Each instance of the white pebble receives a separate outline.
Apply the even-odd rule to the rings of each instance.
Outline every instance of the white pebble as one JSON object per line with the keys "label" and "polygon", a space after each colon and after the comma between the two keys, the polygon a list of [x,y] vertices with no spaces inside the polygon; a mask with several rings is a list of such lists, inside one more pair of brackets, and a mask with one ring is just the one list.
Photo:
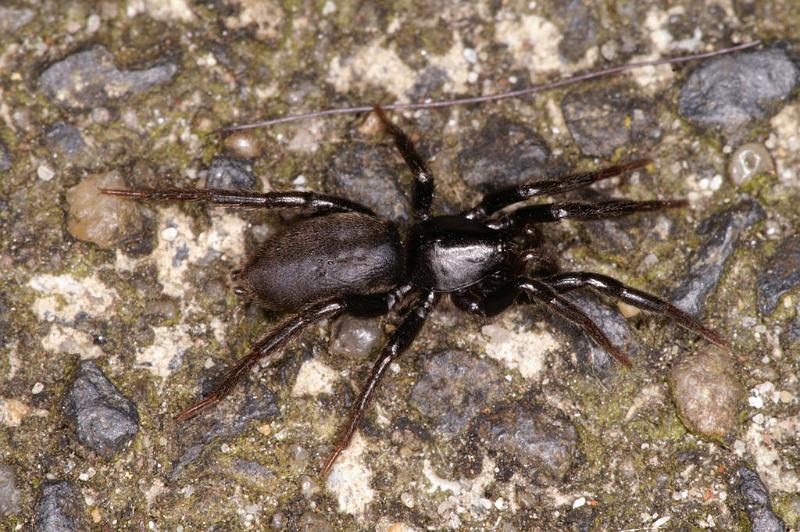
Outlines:
{"label": "white pebble", "polygon": [[52,180],[55,175],[55,173],[49,166],[45,164],[40,164],[37,169],[37,175],[40,179],[44,181],[48,181]]}
{"label": "white pebble", "polygon": [[760,409],[764,406],[763,399],[760,397],[755,397],[751,396],[750,398],[749,396],[748,402],[751,407]]}
{"label": "white pebble", "polygon": [[474,49],[470,48],[465,48],[463,52],[463,55],[467,62],[473,64],[477,63],[478,57],[477,53]]}
{"label": "white pebble", "polygon": [[166,241],[174,241],[178,234],[178,230],[174,227],[168,227],[161,231],[161,238]]}
{"label": "white pebble", "polygon": [[580,497],[573,502],[572,508],[575,509],[582,507],[586,504],[586,498],[584,497]]}
{"label": "white pebble", "polygon": [[44,386],[41,382],[36,382],[33,386],[30,392],[34,395],[38,394],[42,392],[44,388]]}

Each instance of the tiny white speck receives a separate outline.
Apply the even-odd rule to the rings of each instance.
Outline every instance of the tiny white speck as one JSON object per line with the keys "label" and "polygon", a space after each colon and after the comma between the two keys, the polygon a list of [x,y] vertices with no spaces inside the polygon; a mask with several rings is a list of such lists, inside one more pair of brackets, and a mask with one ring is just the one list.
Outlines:
{"label": "tiny white speck", "polygon": [[45,164],[40,164],[37,169],[37,175],[40,179],[44,181],[48,181],[52,180],[55,175],[55,173],[49,166]]}
{"label": "tiny white speck", "polygon": [[753,417],[753,422],[759,425],[763,425],[764,424],[764,420],[765,418],[763,414],[759,413]]}
{"label": "tiny white speck", "polygon": [[391,363],[389,368],[392,372],[396,374],[399,373],[401,368],[400,367],[398,363],[394,362],[392,363]]}
{"label": "tiny white speck", "polygon": [[463,51],[463,55],[467,62],[473,64],[477,63],[478,57],[477,53],[474,49],[470,48],[465,48]]}
{"label": "tiny white speck", "polygon": [[671,518],[670,516],[663,516],[652,523],[653,528],[658,528],[662,526],[668,522]]}
{"label": "tiny white speck", "polygon": [[516,84],[518,82],[518,78],[515,76],[509,76],[508,78],[508,82],[512,84]]}
{"label": "tiny white speck", "polygon": [[231,451],[231,447],[226,443],[223,443],[221,446],[221,451],[224,453],[228,453]]}
{"label": "tiny white speck", "polygon": [[41,382],[36,382],[33,386],[30,392],[34,395],[38,394],[42,392],[44,388],[44,386]]}
{"label": "tiny white speck", "polygon": [[722,175],[718,174],[714,175],[716,176],[713,176],[710,182],[709,187],[712,191],[716,191],[719,190],[722,184],[723,180]]}
{"label": "tiny white speck", "polygon": [[505,500],[501,497],[496,500],[494,504],[496,509],[502,511],[507,509],[508,505]]}
{"label": "tiny white speck", "polygon": [[332,14],[336,12],[337,8],[336,4],[332,1],[328,0],[330,1],[325,2],[325,3],[322,10],[322,14],[325,16]]}
{"label": "tiny white speck", "polygon": [[750,398],[749,396],[748,402],[751,407],[760,409],[764,406],[763,399],[760,397],[755,397],[751,396]]}
{"label": "tiny white speck", "polygon": [[161,238],[166,241],[174,241],[178,234],[178,230],[174,227],[168,227],[161,231]]}
{"label": "tiny white speck", "polygon": [[479,77],[477,73],[473,71],[470,71],[467,76],[467,80],[469,83],[473,83],[477,82],[478,78]]}
{"label": "tiny white speck", "polygon": [[301,174],[295,178],[292,182],[294,185],[299,186],[305,185],[307,184],[307,180],[305,176]]}
{"label": "tiny white speck", "polygon": [[585,497],[580,497],[574,501],[572,506],[574,510],[575,509],[579,508],[585,505],[586,501]]}

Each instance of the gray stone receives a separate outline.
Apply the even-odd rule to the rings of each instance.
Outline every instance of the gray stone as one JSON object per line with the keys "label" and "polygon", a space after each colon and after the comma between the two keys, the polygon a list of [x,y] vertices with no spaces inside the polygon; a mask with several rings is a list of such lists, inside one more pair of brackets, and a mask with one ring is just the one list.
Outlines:
{"label": "gray stone", "polygon": [[16,476],[14,470],[11,466],[4,464],[0,464],[0,516],[8,516],[18,513],[20,509],[19,505],[21,493],[16,484]]}
{"label": "gray stone", "polygon": [[762,315],[768,315],[775,309],[783,295],[800,284],[800,236],[793,235],[780,242],[773,254],[766,259],[765,266],[758,275],[757,279],[758,291],[758,306]]}
{"label": "gray stone", "polygon": [[542,407],[525,399],[504,406],[479,421],[477,433],[487,449],[498,453],[502,461],[511,462],[517,465],[521,473],[530,478],[542,475],[552,478],[562,479],[574,464],[577,448],[577,431],[573,425],[565,416],[547,411]]}
{"label": "gray stone", "polygon": [[0,6],[0,34],[5,35],[13,34],[33,20],[34,16],[34,12],[30,9],[10,7],[11,6]]}
{"label": "gray stone", "polygon": [[72,532],[78,530],[84,530],[83,509],[82,497],[78,490],[69,481],[45,481],[41,488],[41,493],[34,510],[34,530],[44,532]]}
{"label": "gray stone", "polygon": [[688,273],[683,281],[673,292],[671,298],[674,304],[690,314],[697,315],[702,313],[707,298],[716,287],[719,282],[726,263],[736,248],[740,239],[747,229],[765,218],[764,209],[756,202],[747,198],[732,207],[712,215],[702,221],[697,232],[706,239],[690,257]]}
{"label": "gray stone", "polygon": [[227,189],[239,189],[243,190],[252,189],[256,186],[258,180],[254,174],[252,164],[240,159],[221,156],[215,156],[208,170],[208,175],[206,185],[207,188]]}
{"label": "gray stone", "polygon": [[675,365],[670,374],[670,382],[673,399],[682,420],[689,430],[705,438],[723,440],[732,434],[737,426],[739,413],[745,393],[735,376],[736,368],[734,361],[730,355],[714,348],[708,348],[713,350],[692,354]]}
{"label": "gray stone", "polygon": [[727,134],[736,134],[750,121],[770,116],[776,109],[778,103],[788,98],[795,89],[800,79],[800,70],[783,50],[774,49],[726,56],[703,63],[690,75],[681,89],[678,104],[678,111],[694,124],[704,127],[719,127]]}
{"label": "gray stone", "polygon": [[467,142],[466,147],[459,152],[456,158],[459,173],[469,186],[484,191],[492,190],[500,187],[520,184],[535,179],[540,179],[547,175],[550,151],[543,139],[527,126],[498,115],[491,115],[482,129]]}
{"label": "gray stone", "polygon": [[45,144],[56,152],[58,156],[70,162],[79,162],[86,154],[88,150],[87,145],[78,129],[71,125],[61,122],[52,125],[45,133]]}
{"label": "gray stone", "polygon": [[563,30],[562,38],[558,46],[560,54],[571,62],[577,62],[581,60],[589,49],[597,44],[598,24],[592,14],[594,10],[589,8],[582,0],[572,0],[565,6],[559,10],[567,20],[566,24]]}
{"label": "gray stone", "polygon": [[650,145],[662,135],[651,112],[654,103],[640,97],[636,88],[630,85],[618,85],[611,87],[604,87],[573,90],[563,98],[561,106],[568,129],[584,155],[609,158],[619,147],[633,145]]}
{"label": "gray stone", "polygon": [[88,109],[102,105],[109,100],[144,92],[156,85],[165,83],[171,80],[177,72],[177,64],[167,63],[144,70],[121,71],[114,65],[114,57],[104,46],[96,45],[83,51],[75,53],[52,65],[43,72],[39,78],[40,87],[50,99],[75,109]]}
{"label": "gray stone", "polygon": [[9,151],[7,145],[0,139],[0,172],[4,172],[12,168],[12,163]]}
{"label": "gray stone", "polygon": [[334,156],[327,179],[331,191],[366,206],[385,218],[400,221],[408,220],[411,212],[409,203],[396,177],[399,173],[389,164],[398,158],[393,146],[380,146],[354,142],[344,147]]}
{"label": "gray stone", "polygon": [[95,362],[90,360],[81,363],[74,379],[67,391],[65,399],[65,415],[76,428],[78,439],[85,445],[107,459],[122,450],[134,437],[138,433],[139,417],[135,404],[124,396],[120,392],[105,376]]}
{"label": "gray stone", "polygon": [[435,428],[435,434],[445,438],[450,438],[467,430],[470,421],[482,410],[491,405],[502,396],[502,379],[497,369],[492,365],[469,353],[453,350],[449,350],[423,357],[419,378],[412,390],[411,402],[421,413],[430,418]]}
{"label": "gray stone", "polygon": [[736,472],[738,480],[735,486],[735,492],[743,503],[745,511],[750,519],[751,528],[752,532],[783,532],[787,529],[784,523],[771,509],[767,490],[756,472],[746,467],[740,467]]}

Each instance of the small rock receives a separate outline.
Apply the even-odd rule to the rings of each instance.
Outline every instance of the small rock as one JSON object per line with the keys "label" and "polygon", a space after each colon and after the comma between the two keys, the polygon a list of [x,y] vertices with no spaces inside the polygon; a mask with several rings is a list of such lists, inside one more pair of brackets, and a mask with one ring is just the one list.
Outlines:
{"label": "small rock", "polygon": [[88,147],[81,134],[75,126],[61,122],[52,125],[45,133],[45,142],[47,146],[56,152],[58,156],[69,162],[80,164],[86,161],[88,153]]}
{"label": "small rock", "polygon": [[756,472],[741,466],[736,472],[737,482],[734,490],[741,500],[750,521],[752,532],[784,532],[786,527],[783,521],[772,511],[767,490]]}
{"label": "small rock", "polygon": [[376,348],[383,338],[383,332],[380,318],[363,318],[347,315],[338,320],[335,324],[329,345],[329,352],[333,355],[341,356],[353,359],[365,359]]}
{"label": "small rock", "polygon": [[11,466],[4,464],[0,464],[0,516],[9,516],[18,513],[20,509],[19,505],[21,493],[16,486],[16,478],[14,470]]}
{"label": "small rock", "polygon": [[0,34],[5,35],[9,35],[14,33],[29,23],[34,17],[34,13],[31,9],[18,8],[7,6],[0,6]]}
{"label": "small rock", "polygon": [[81,362],[74,380],[68,389],[65,398],[65,415],[76,427],[78,438],[82,443],[107,459],[122,450],[138,432],[139,424],[138,412],[134,403],[121,394],[119,390],[108,380],[93,360]]}
{"label": "small rock", "polygon": [[788,97],[796,87],[800,78],[800,70],[783,50],[773,49],[749,53],[743,53],[721,57],[705,62],[690,75],[681,89],[678,104],[679,113],[698,126],[721,128],[727,135],[743,134],[743,126],[752,120],[768,117],[775,111],[777,104]]}
{"label": "small rock", "polygon": [[66,194],[68,209],[67,227],[70,233],[79,240],[91,242],[104,249],[111,249],[120,244],[131,241],[144,230],[144,223],[139,208],[135,202],[103,194],[99,190],[99,188],[126,188],[124,181],[117,172],[89,175],[77,185],[69,189]]}
{"label": "small rock", "polygon": [[764,145],[760,143],[749,143],[741,146],[732,154],[728,166],[728,173],[732,181],[737,185],[742,185],[755,175],[767,173],[775,174],[775,165],[771,156]]}
{"label": "small rock", "polygon": [[327,179],[330,189],[335,193],[366,206],[385,218],[398,221],[409,220],[410,206],[397,180],[397,173],[389,162],[398,159],[391,146],[378,146],[355,142],[347,146],[335,154]]}
{"label": "small rock", "polygon": [[735,378],[735,364],[730,355],[715,349],[702,352],[684,359],[674,366],[670,375],[670,380],[672,395],[681,419],[690,431],[706,438],[722,440],[731,434],[737,426],[738,416],[745,394],[741,385]]}
{"label": "small rock", "polygon": [[421,101],[427,98],[430,98],[451,79],[445,70],[437,66],[427,66],[418,77],[414,85],[408,95],[410,101]]}
{"label": "small rock", "polygon": [[517,185],[535,178],[540,179],[547,175],[550,151],[543,139],[527,126],[498,115],[492,115],[484,126],[457,155],[456,160],[460,174],[468,186],[484,191],[504,186]]}
{"label": "small rock", "polygon": [[584,155],[608,158],[621,146],[651,144],[660,137],[661,133],[650,111],[654,107],[654,103],[637,96],[637,90],[631,85],[619,85],[608,88],[603,87],[572,91],[564,97],[561,106],[568,129]]}
{"label": "small rock", "polygon": [[701,314],[705,306],[705,301],[718,284],[728,258],[732,255],[742,236],[748,228],[765,218],[765,212],[757,202],[747,199],[730,208],[710,216],[700,223],[698,231],[705,239],[699,248],[693,252],[689,260],[689,269],[686,278],[673,292],[671,297],[674,304],[683,310],[694,315]]}
{"label": "small rock", "polygon": [[42,483],[41,493],[34,510],[34,530],[43,532],[60,531],[87,530],[83,519],[83,504],[81,494],[69,481],[47,481]]}
{"label": "small rock", "polygon": [[234,157],[244,159],[256,159],[261,153],[261,146],[259,141],[252,131],[245,130],[233,133],[224,140],[224,148]]}
{"label": "small rock", "polygon": [[800,284],[800,236],[790,236],[782,241],[771,256],[767,258],[764,267],[757,277],[759,310],[762,315],[768,315],[775,309],[783,295]]}
{"label": "small rock", "polygon": [[567,23],[563,30],[562,38],[558,45],[559,53],[570,62],[577,62],[581,60],[589,49],[597,44],[598,24],[592,14],[594,10],[589,8],[582,0],[571,0],[559,10],[565,16]]}
{"label": "small rock", "polygon": [[479,438],[485,443],[486,448],[501,454],[501,459],[515,463],[526,476],[533,477],[543,474],[548,477],[559,479],[563,478],[575,461],[575,455],[577,448],[577,431],[570,421],[563,415],[550,413],[540,406],[531,404],[529,400],[525,399],[504,406],[487,416],[480,419],[477,429]]}
{"label": "small rock", "polygon": [[299,518],[300,530],[302,532],[333,532],[334,529],[330,522],[326,520],[323,516],[313,512],[308,511]]}
{"label": "small rock", "polygon": [[0,139],[0,172],[4,172],[12,168],[12,163],[9,151],[7,145]]}
{"label": "small rock", "polygon": [[52,65],[43,72],[39,78],[39,84],[49,99],[65,104],[69,107],[86,110],[102,105],[111,99],[144,92],[156,85],[165,83],[171,80],[177,72],[177,65],[173,63],[162,64],[145,70],[127,71],[120,71],[114,63],[114,57],[104,46],[96,45],[83,51],[75,53]]}
{"label": "small rock", "polygon": [[411,402],[421,413],[432,420],[437,435],[446,438],[450,438],[467,430],[469,423],[481,410],[491,405],[502,396],[503,380],[494,366],[481,360],[476,356],[461,351],[449,350],[424,357],[420,372],[421,376],[412,389]]}
{"label": "small rock", "polygon": [[274,482],[276,476],[274,472],[270,469],[258,462],[240,459],[236,458],[230,467],[233,473],[250,483],[263,486],[267,483]]}
{"label": "small rock", "polygon": [[241,190],[254,189],[257,183],[257,179],[254,174],[252,165],[245,161],[238,159],[220,156],[215,156],[209,168],[206,186],[208,188]]}

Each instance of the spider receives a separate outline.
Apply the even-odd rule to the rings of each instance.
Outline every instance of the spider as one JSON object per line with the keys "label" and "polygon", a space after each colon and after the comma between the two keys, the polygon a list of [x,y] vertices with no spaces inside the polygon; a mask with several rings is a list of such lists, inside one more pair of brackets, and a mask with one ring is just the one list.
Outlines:
{"label": "spider", "polygon": [[536,303],[575,325],[625,367],[632,365],[629,359],[581,309],[561,294],[585,287],[633,306],[671,318],[682,326],[727,349],[727,343],[719,334],[662,298],[625,285],[609,276],[591,272],[559,272],[555,258],[544,251],[539,224],[564,220],[598,220],[663,209],[685,207],[686,200],[629,201],[621,198],[595,203],[571,202],[533,204],[498,214],[503,209],[537,196],[562,194],[647,165],[649,159],[639,159],[589,172],[572,174],[556,180],[539,180],[486,193],[477,205],[457,215],[433,215],[434,177],[408,136],[375,105],[374,111],[415,178],[413,197],[414,222],[404,235],[393,221],[382,220],[369,208],[344,198],[310,192],[295,191],[262,193],[219,189],[101,189],[104,194],[150,200],[202,201],[217,205],[269,208],[307,208],[317,213],[267,241],[233,276],[237,294],[253,298],[266,309],[296,313],[254,344],[250,353],[228,370],[215,388],[204,398],[175,416],[184,421],[222,400],[260,360],[273,354],[310,323],[346,314],[373,318],[394,311],[402,318],[381,351],[342,432],[321,473],[325,478],[359,427],[368,405],[391,363],[411,346],[434,307],[446,295],[462,311],[486,317],[496,316],[516,303]]}

